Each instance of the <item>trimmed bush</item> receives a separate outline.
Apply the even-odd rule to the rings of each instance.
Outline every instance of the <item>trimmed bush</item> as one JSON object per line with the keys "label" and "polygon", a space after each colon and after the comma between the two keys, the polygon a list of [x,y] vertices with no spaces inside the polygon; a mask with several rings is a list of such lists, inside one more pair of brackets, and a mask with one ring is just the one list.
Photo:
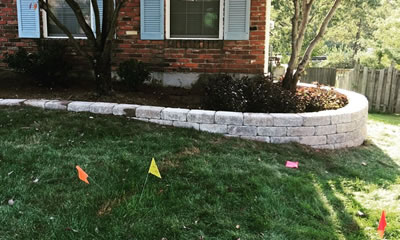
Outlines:
{"label": "trimmed bush", "polygon": [[36,82],[41,86],[52,87],[65,84],[69,70],[70,72],[71,66],[67,61],[66,50],[67,45],[56,41],[47,41],[39,44],[38,53],[29,53],[23,48],[19,48],[16,53],[10,55],[6,54],[4,62],[8,64],[9,68],[21,73],[26,73],[33,77]]}
{"label": "trimmed bush", "polygon": [[345,96],[333,90],[329,90],[322,89],[319,85],[315,88],[303,87],[299,88],[297,92],[293,93],[283,88],[280,82],[273,82],[270,77],[259,76],[252,78],[244,77],[236,79],[229,75],[225,74],[219,74],[217,75],[201,76],[201,83],[196,85],[197,88],[204,89],[203,105],[205,109],[209,109],[221,111],[253,112],[274,113],[286,113],[309,112],[341,108],[349,102]]}
{"label": "trimmed bush", "polygon": [[226,74],[220,74],[216,75],[209,75],[208,81],[201,80],[207,82],[205,89],[205,95],[203,101],[204,106],[208,109],[212,109],[224,111],[233,111],[242,112],[247,109],[247,99],[244,92],[246,87],[245,81],[248,78],[235,79],[231,76]]}
{"label": "trimmed bush", "polygon": [[131,59],[121,63],[117,71],[119,76],[120,77],[122,82],[126,85],[128,89],[133,90],[137,89],[137,87],[141,85],[147,80],[150,78],[150,73],[148,70],[146,65],[142,62],[138,61],[135,59]]}
{"label": "trimmed bush", "polygon": [[254,112],[277,113],[293,113],[301,111],[298,107],[297,98],[295,94],[287,90],[282,87],[281,82],[274,83],[271,78],[260,76],[247,80],[246,93],[248,100],[248,104],[246,110],[248,112]]}

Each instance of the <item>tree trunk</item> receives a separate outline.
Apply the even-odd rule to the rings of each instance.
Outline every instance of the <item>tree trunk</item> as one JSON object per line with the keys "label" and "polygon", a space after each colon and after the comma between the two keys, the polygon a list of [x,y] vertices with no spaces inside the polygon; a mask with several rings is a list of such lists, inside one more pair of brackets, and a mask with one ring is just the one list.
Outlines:
{"label": "tree trunk", "polygon": [[283,79],[282,83],[282,87],[288,90],[291,89],[292,84],[293,80],[293,70],[292,68],[288,68],[286,71],[285,77]]}
{"label": "tree trunk", "polygon": [[294,69],[293,69],[289,67],[290,68],[288,68],[282,83],[283,88],[284,88],[293,92],[295,92],[297,84],[297,80],[295,80],[294,75]]}
{"label": "tree trunk", "polygon": [[355,39],[353,46],[352,64],[353,68],[354,67],[356,63],[356,59],[355,59],[358,52],[360,48],[360,44],[359,41],[361,37],[362,23],[362,19],[360,19],[360,21],[358,25],[358,29],[356,34]]}
{"label": "tree trunk", "polygon": [[111,65],[111,56],[100,56],[96,58],[96,62],[94,66],[94,71],[97,90],[97,92],[101,95],[110,95],[112,92],[112,86]]}

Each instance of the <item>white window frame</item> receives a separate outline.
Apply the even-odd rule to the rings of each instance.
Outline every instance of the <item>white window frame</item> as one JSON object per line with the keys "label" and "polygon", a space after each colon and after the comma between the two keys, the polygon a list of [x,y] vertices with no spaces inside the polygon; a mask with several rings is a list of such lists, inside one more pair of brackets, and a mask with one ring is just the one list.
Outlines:
{"label": "white window frame", "polygon": [[225,0],[220,0],[220,5],[219,34],[218,38],[195,38],[191,37],[185,38],[184,37],[174,38],[170,36],[170,0],[166,0],[166,19],[165,23],[166,33],[166,39],[175,40],[223,40],[224,24],[223,20],[224,18],[224,4]]}
{"label": "white window frame", "polygon": [[[48,33],[48,28],[47,13],[46,11],[42,9],[41,12],[42,10],[43,35],[44,38],[53,39],[68,39],[68,36],[49,36]],[[91,4],[90,5],[90,19],[93,19],[94,17],[94,12],[92,4]],[[86,36],[82,37],[74,36],[74,39],[87,39],[87,37]],[[93,22],[91,22],[91,27],[93,32],[95,32],[95,27]],[[90,4],[91,2],[90,0]],[[47,3],[47,0],[46,1]]]}

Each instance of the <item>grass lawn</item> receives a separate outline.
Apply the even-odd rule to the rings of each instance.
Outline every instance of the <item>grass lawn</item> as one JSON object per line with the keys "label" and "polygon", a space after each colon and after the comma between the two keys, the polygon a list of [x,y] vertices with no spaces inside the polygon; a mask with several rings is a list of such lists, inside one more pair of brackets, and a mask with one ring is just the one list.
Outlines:
{"label": "grass lawn", "polygon": [[[369,125],[370,138],[365,145],[357,148],[337,151],[318,151],[296,144],[274,145],[229,138],[188,129],[180,129],[139,122],[120,117],[50,111],[28,108],[0,107],[0,239],[103,239],[168,240],[205,239],[240,240],[265,239],[271,240],[350,239],[378,239],[376,230],[382,209],[387,211],[386,239],[400,239],[400,116],[371,114]],[[156,159],[163,179],[150,175],[140,203],[139,199],[152,156]],[[77,178],[76,165],[80,165],[89,175],[89,186]],[[300,161],[299,170],[288,169],[283,166],[287,160]],[[11,206],[7,203],[11,198],[16,202]],[[357,215],[358,211],[364,212],[364,216]]]}

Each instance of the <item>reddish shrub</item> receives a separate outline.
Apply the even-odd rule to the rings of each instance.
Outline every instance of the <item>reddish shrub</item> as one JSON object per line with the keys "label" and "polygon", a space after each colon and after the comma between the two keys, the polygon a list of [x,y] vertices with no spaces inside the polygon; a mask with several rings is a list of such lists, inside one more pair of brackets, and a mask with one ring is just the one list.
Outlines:
{"label": "reddish shrub", "polygon": [[299,110],[303,112],[313,112],[325,110],[332,110],[337,109],[343,107],[348,104],[348,100],[346,96],[336,91],[332,88],[328,90],[324,89],[323,90],[318,83],[317,87],[302,87],[298,88],[296,93],[298,100]]}

